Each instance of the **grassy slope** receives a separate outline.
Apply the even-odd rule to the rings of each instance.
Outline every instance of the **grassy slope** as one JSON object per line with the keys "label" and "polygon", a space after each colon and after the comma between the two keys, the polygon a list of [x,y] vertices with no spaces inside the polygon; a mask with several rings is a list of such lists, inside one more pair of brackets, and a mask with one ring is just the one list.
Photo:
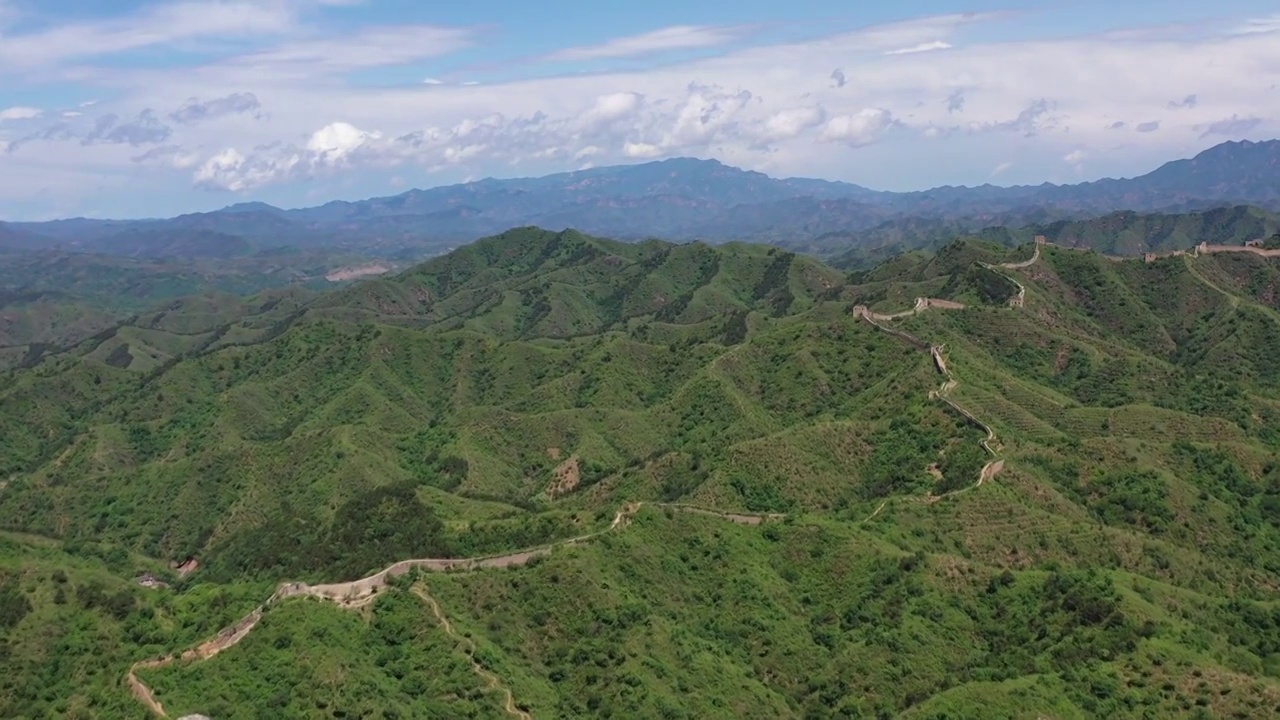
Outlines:
{"label": "grassy slope", "polygon": [[[958,244],[933,257],[906,258],[843,287],[839,273],[769,248],[613,244],[575,235],[522,231],[484,242],[390,280],[368,282],[321,301],[269,342],[207,350],[156,372],[112,367],[86,352],[59,357],[7,380],[10,486],[0,493],[0,510],[19,528],[64,537],[78,554],[87,540],[173,559],[199,553],[207,576],[240,587],[245,578],[354,576],[401,556],[518,548],[600,526],[621,499],[684,501],[730,509],[791,512],[794,520],[757,529],[646,510],[632,527],[524,570],[428,577],[427,588],[534,716],[823,716],[840,713],[936,717],[982,706],[1017,718],[1032,710],[1058,717],[1257,713],[1276,707],[1280,619],[1274,607],[1280,498],[1275,441],[1274,262],[1221,256],[1129,264],[1057,249],[1017,275],[1029,289],[1023,311],[995,305],[1011,288],[974,265],[1003,258],[998,247]],[[205,664],[172,666],[146,675],[164,701],[185,709],[233,713],[285,688],[337,671],[358,679],[347,692],[278,698],[292,714],[314,713],[313,700],[353,711],[368,693],[400,693],[406,680],[367,658],[381,648],[378,613],[423,625],[395,667],[445,662],[447,646],[402,591],[361,625],[342,611],[284,604],[244,645]],[[958,298],[972,307],[898,321],[916,336],[943,343],[960,385],[954,398],[996,427],[1009,465],[996,483],[933,505],[917,500],[925,490],[967,486],[983,461],[976,432],[926,394],[938,383],[925,355],[847,314],[852,303],[901,308],[917,295]],[[456,694],[480,717],[500,706],[455,664],[427,693],[436,700]],[[545,494],[555,467],[571,456],[582,470],[579,488],[554,501]],[[328,641],[277,647],[275,638],[321,632]],[[300,671],[262,676],[261,668],[288,658]],[[84,691],[119,700],[119,688],[90,683]],[[407,699],[392,703],[404,713],[426,712]]]}

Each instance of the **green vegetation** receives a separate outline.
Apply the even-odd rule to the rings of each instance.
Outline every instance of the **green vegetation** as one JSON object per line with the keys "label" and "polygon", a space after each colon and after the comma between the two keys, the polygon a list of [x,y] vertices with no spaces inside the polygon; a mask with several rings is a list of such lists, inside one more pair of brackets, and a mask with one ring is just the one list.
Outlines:
{"label": "green vegetation", "polygon": [[175,715],[197,712],[219,718],[303,718],[326,717],[406,718],[442,717],[457,718],[503,718],[501,704],[474,674],[466,658],[415,596],[402,590],[379,600],[365,617],[312,602],[287,603],[269,612],[233,656],[222,655],[204,664],[173,666],[146,674],[156,687],[171,691],[162,695],[166,710]]}
{"label": "green vegetation", "polygon": [[[306,598],[274,603],[244,641],[212,658],[137,670],[171,714],[199,712],[218,717],[510,717],[487,672],[533,717],[1259,717],[1280,710],[1280,346],[1276,260],[1245,254],[1124,261],[1051,246],[1027,269],[984,268],[1031,257],[1031,250],[965,240],[846,276],[806,257],[755,245],[629,244],[525,228],[487,239],[402,273],[321,295],[272,294],[221,304],[193,298],[66,349],[48,351],[0,375],[0,521],[11,534],[0,545],[0,651],[17,660],[0,687],[0,716],[130,717],[142,712],[122,680],[132,663],[190,647],[255,608],[279,581],[333,582],[358,578],[410,557],[477,557],[542,546],[606,529],[624,503],[648,501],[629,523],[516,568],[404,576],[375,601],[352,611]],[[926,351],[851,314],[853,305],[903,311],[921,296],[961,302],[886,323],[941,350],[957,383],[945,396],[993,428],[1004,471],[974,487],[988,461],[983,430],[932,395],[943,382]],[[657,502],[728,512],[785,513],[785,518],[750,527]],[[146,570],[171,586],[145,590],[132,580]],[[201,567],[183,579],[169,565],[193,556]],[[1027,288],[1025,308],[1009,308],[1017,280]],[[447,634],[429,596],[461,637]]]}
{"label": "green vegetation", "polygon": [[[1190,249],[1202,242],[1237,246],[1260,239],[1279,238],[1280,214],[1254,206],[1237,205],[1184,213],[1118,211],[1096,217],[1040,220],[1016,214],[994,223],[988,214],[973,218],[952,219],[912,217],[890,221],[876,227],[851,234],[843,248],[832,238],[820,238],[812,242],[815,251],[832,256],[832,265],[849,269],[868,270],[892,261],[895,254],[931,247],[941,253],[958,237],[965,237],[973,243],[987,243],[1008,248],[1032,242],[1035,236],[1042,235],[1055,244],[1120,257],[1137,257],[1149,252],[1164,253]],[[1263,241],[1274,242],[1280,247],[1280,239]]]}
{"label": "green vegetation", "polygon": [[[20,365],[32,366],[44,354],[62,352],[102,334],[104,340],[120,335],[122,343],[106,343],[103,359],[113,358],[120,367],[134,361],[160,363],[177,345],[189,344],[197,326],[203,333],[258,313],[262,305],[273,300],[287,303],[339,285],[325,278],[333,270],[361,264],[363,256],[340,250],[293,251],[288,248],[241,258],[206,257],[198,254],[197,258],[149,257],[72,253],[49,250],[6,253],[0,267],[0,369]],[[173,325],[176,318],[191,325],[185,327]],[[129,344],[134,352],[118,349]]]}

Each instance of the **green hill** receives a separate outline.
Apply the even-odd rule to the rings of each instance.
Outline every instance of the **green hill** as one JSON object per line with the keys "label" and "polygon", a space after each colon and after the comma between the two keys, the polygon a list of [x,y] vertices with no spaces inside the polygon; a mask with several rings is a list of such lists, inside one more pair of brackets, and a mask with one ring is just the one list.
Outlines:
{"label": "green hill", "polygon": [[[1280,340],[1276,259],[1243,252],[1125,262],[1075,250],[961,242],[848,275],[788,252],[762,246],[617,242],[527,227],[483,240],[403,273],[324,294],[227,305],[197,299],[0,375],[0,523],[0,651],[13,669],[0,680],[0,715],[136,717],[143,709],[124,680],[133,663],[186,650],[244,616],[246,632],[195,651],[193,658],[136,667],[136,679],[171,716],[270,717],[1035,717],[1264,716],[1280,710],[1280,456]],[[455,572],[414,573],[336,588],[288,586],[256,614],[276,583],[353,581],[409,558],[491,558]],[[171,586],[148,590],[129,581],[145,569]],[[182,577],[171,566],[192,557],[200,567]]]}
{"label": "green hill", "polygon": [[1009,247],[1032,242],[1036,236],[1043,236],[1057,245],[1125,257],[1137,257],[1149,252],[1162,253],[1190,249],[1202,242],[1226,245],[1237,245],[1274,236],[1280,229],[1280,214],[1256,207],[1237,205],[1181,213],[1118,211],[1096,217],[1032,221],[1028,219],[984,216],[961,219],[912,218],[902,221],[892,221],[868,230],[847,235],[843,241],[838,237],[825,238],[823,245],[827,252],[845,247],[830,260],[837,268],[866,269],[885,263],[893,254],[920,248],[941,248],[958,237]]}

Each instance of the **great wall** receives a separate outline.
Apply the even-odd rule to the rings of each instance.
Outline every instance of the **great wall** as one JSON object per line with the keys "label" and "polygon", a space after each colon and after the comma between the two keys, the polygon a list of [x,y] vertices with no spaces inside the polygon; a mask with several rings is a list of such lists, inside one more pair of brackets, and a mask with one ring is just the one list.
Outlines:
{"label": "great wall", "polygon": [[[548,555],[554,548],[576,545],[625,526],[646,502],[624,505],[606,529],[553,544],[503,555],[474,558],[425,558],[398,561],[372,575],[348,582],[312,585],[300,582],[282,582],[269,598],[238,621],[196,647],[183,652],[140,661],[131,666],[126,676],[126,682],[133,696],[156,717],[167,718],[167,713],[152,689],[138,677],[137,671],[164,667],[176,661],[191,662],[207,660],[238,644],[257,626],[267,608],[289,598],[310,597],[333,603],[343,609],[358,609],[374,601],[393,579],[415,570],[431,572],[470,571],[488,568],[523,567],[536,558]],[[931,391],[930,397],[941,400],[988,434],[981,444],[992,459],[983,466],[974,485],[941,495],[928,494],[923,500],[930,503],[978,487],[991,480],[1003,469],[1005,461],[996,454],[994,429],[953,401],[948,394],[959,384],[952,376],[940,346],[931,345],[901,330],[881,324],[930,310],[962,310],[966,305],[948,300],[921,297],[910,310],[889,314],[874,313],[864,306],[854,306],[853,314],[885,332],[929,352],[935,367],[945,379],[938,390]],[[754,525],[782,519],[785,515],[730,513],[680,504],[652,503],[675,511],[714,517],[739,524]],[[515,706],[510,691],[476,661],[473,646],[468,655],[476,672],[485,677],[490,687],[505,692],[505,708],[509,714],[524,718],[530,716]],[[436,603],[422,592],[417,593],[430,603],[442,626],[453,635],[452,628]],[[1042,239],[1038,237],[1036,250],[1032,260],[1001,267],[1026,267],[1037,260]],[[886,499],[865,521],[875,518],[889,504]]]}
{"label": "great wall", "polygon": [[[759,514],[731,513],[681,504],[636,502],[623,505],[606,529],[555,543],[502,555],[468,558],[424,558],[398,561],[369,576],[348,582],[313,585],[301,582],[282,582],[270,597],[247,614],[209,639],[191,649],[134,663],[126,674],[126,683],[135,699],[157,717],[169,717],[152,688],[138,677],[137,671],[163,667],[175,662],[193,662],[207,660],[237,645],[257,626],[268,608],[286,599],[308,597],[330,602],[344,609],[359,609],[374,601],[391,584],[391,580],[415,570],[430,572],[463,572],[491,568],[505,568],[525,566],[535,559],[550,554],[554,549],[583,543],[626,526],[643,506],[650,505],[674,511],[714,517],[745,526],[783,519],[783,515],[775,513]],[[507,711],[522,718],[529,715],[516,708],[507,690]],[[452,629],[436,604],[434,610],[448,631]],[[469,655],[475,668],[483,669],[475,659],[473,650]],[[476,670],[487,678],[490,674]]]}
{"label": "great wall", "polygon": [[[162,667],[177,661],[188,662],[207,660],[232,647],[249,635],[269,607],[288,598],[309,597],[331,602],[343,609],[358,609],[371,603],[390,584],[390,580],[413,571],[442,572],[518,567],[551,553],[555,548],[577,545],[626,526],[643,505],[665,507],[675,511],[710,516],[739,524],[755,525],[784,518],[782,514],[753,514],[731,513],[679,504],[635,502],[623,506],[606,529],[556,543],[503,555],[472,558],[432,558],[401,560],[372,575],[354,581],[317,585],[295,582],[281,583],[269,598],[245,616],[210,639],[181,653],[140,661],[131,666],[125,679],[134,697],[156,717],[169,717],[152,689],[137,677],[137,671]],[[883,324],[931,310],[964,310],[966,305],[943,299],[919,297],[911,309],[894,313],[877,313],[862,305],[851,307],[851,314],[929,354],[935,368],[944,379],[938,389],[930,392],[930,398],[940,400],[987,434],[980,444],[991,459],[981,468],[976,484],[940,495],[929,494],[922,499],[930,503],[977,488],[994,479],[1005,467],[995,429],[949,397],[959,383],[952,374],[941,346],[928,343],[902,330]],[[1008,301],[1011,308],[1021,308],[1025,305],[1026,287],[1019,281],[1000,270],[1026,269],[1040,260],[1042,247],[1050,244],[1044,236],[1035,236],[1033,256],[1025,261],[996,264],[979,263],[984,267],[998,273],[1018,287],[1018,292]],[[500,679],[476,660],[474,643],[470,639],[467,654],[475,672],[486,679],[489,689],[504,692],[504,709],[508,714],[528,720],[531,716],[516,706],[511,691],[501,684]],[[1263,249],[1253,244],[1230,246],[1198,244],[1190,254],[1195,256],[1226,252],[1249,252],[1265,257],[1280,257],[1280,249]],[[450,636],[458,637],[437,603],[418,585],[412,591],[430,605],[432,612]],[[1149,263],[1161,257],[1188,255],[1184,250],[1157,255],[1149,253],[1143,258]],[[872,520],[891,502],[887,498],[863,522]]]}

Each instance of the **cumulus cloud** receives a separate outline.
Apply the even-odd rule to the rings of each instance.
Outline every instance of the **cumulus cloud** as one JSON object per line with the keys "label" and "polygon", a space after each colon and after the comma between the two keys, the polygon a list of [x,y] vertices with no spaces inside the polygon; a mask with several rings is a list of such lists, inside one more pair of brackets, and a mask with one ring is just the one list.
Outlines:
{"label": "cumulus cloud", "polygon": [[644,96],[633,92],[620,92],[597,97],[593,106],[587,113],[588,119],[604,122],[609,122],[633,115],[640,108]]}
{"label": "cumulus cloud", "polygon": [[1078,169],[1083,163],[1087,156],[1083,150],[1077,149],[1067,154],[1062,158],[1064,162]]}
{"label": "cumulus cloud", "polygon": [[549,61],[579,61],[640,56],[667,51],[713,47],[726,44],[736,39],[743,32],[738,28],[682,25],[664,28],[636,35],[614,39],[600,44],[562,49],[545,55],[543,59]]}
{"label": "cumulus cloud", "polygon": [[311,134],[305,143],[267,145],[246,153],[232,147],[214,155],[194,173],[197,186],[209,189],[240,191],[298,178],[321,176],[352,165],[390,167],[413,162],[433,171],[483,158],[501,158],[510,164],[536,160],[575,160],[606,153],[611,146],[624,158],[643,159],[704,150],[748,132],[756,141],[791,137],[821,121],[814,116],[821,109],[803,108],[794,113],[780,113],[748,126],[744,116],[754,97],[747,91],[731,92],[719,87],[690,84],[680,101],[649,105],[640,94],[626,92],[601,95],[580,112],[553,117],[541,112],[517,118],[495,113],[476,119],[466,119],[450,127],[435,126],[395,136],[343,122],[331,123]]}
{"label": "cumulus cloud", "polygon": [[658,157],[662,154],[662,150],[659,146],[648,143],[625,142],[623,146],[623,153],[627,158],[636,159],[650,159]]}
{"label": "cumulus cloud", "polygon": [[381,133],[376,131],[368,132],[359,129],[348,123],[342,122],[334,122],[315,132],[307,143],[306,148],[313,156],[315,162],[322,164],[335,164],[343,160],[358,150],[367,143],[382,138]]}
{"label": "cumulus cloud", "polygon": [[854,147],[860,147],[872,144],[880,140],[883,134],[897,123],[890,111],[879,108],[868,108],[849,115],[843,115],[831,118],[825,125],[821,134],[822,141],[837,142]]}
{"label": "cumulus cloud", "polygon": [[772,115],[765,121],[760,140],[767,142],[773,142],[796,138],[804,132],[820,125],[827,119],[827,113],[823,107],[817,105],[783,110]]}
{"label": "cumulus cloud", "polygon": [[246,168],[247,160],[244,156],[233,148],[228,148],[209,158],[195,173],[194,178],[196,186],[227,190],[235,192],[260,186],[265,183],[251,181],[252,172],[240,172],[252,168]]}
{"label": "cumulus cloud", "polygon": [[189,125],[227,115],[248,113],[258,117],[261,104],[253,92],[240,92],[202,102],[194,97],[188,99],[181,107],[169,114],[170,120],[181,125]]}
{"label": "cumulus cloud", "polygon": [[[991,16],[957,14],[891,23],[792,42],[741,46],[688,61],[626,64],[626,70],[608,70],[611,60],[667,50],[724,47],[744,34],[652,33],[559,53],[592,71],[557,75],[531,63],[460,66],[438,86],[413,81],[437,71],[415,64],[486,40],[481,31],[420,26],[390,28],[299,25],[299,0],[270,0],[271,9],[289,5],[278,33],[266,22],[214,37],[186,29],[155,30],[158,39],[113,37],[117,47],[174,44],[173,38],[219,39],[191,44],[209,55],[182,68],[92,63],[84,53],[58,70],[58,77],[74,78],[84,96],[104,98],[89,117],[61,117],[59,108],[5,127],[54,141],[40,148],[10,147],[6,170],[21,162],[23,176],[89,196],[109,177],[112,186],[137,194],[140,180],[156,187],[177,180],[166,169],[181,166],[201,187],[240,190],[342,173],[344,193],[361,192],[393,175],[414,179],[413,169],[382,171],[404,165],[441,173],[440,182],[487,175],[539,174],[578,166],[694,154],[768,172],[817,175],[898,188],[984,180],[996,159],[939,164],[917,152],[920,138],[937,138],[953,157],[981,158],[995,146],[1017,145],[1018,156],[1057,161],[1080,148],[1109,148],[1107,161],[1120,172],[1142,172],[1154,157],[1184,157],[1205,148],[1204,138],[1280,129],[1280,94],[1264,90],[1280,80],[1280,44],[1263,32],[1235,34],[1205,30],[1170,43],[1168,34],[1136,32],[1127,36],[1009,37],[996,25],[969,31]],[[237,106],[237,94],[249,94],[272,114],[265,122],[201,122]],[[0,173],[0,198],[24,198],[31,183]],[[95,38],[124,32],[122,20],[91,24]],[[893,52],[946,43],[945,62],[931,52]],[[152,10],[126,18],[154,23]],[[456,82],[467,71],[485,85]],[[392,77],[371,70],[402,64]],[[861,153],[874,163],[850,162],[854,149]],[[1212,88],[1212,96],[1186,94],[1195,88]],[[1115,132],[1125,132],[1127,144],[1117,147]],[[1138,130],[1159,121],[1158,132]]]}

